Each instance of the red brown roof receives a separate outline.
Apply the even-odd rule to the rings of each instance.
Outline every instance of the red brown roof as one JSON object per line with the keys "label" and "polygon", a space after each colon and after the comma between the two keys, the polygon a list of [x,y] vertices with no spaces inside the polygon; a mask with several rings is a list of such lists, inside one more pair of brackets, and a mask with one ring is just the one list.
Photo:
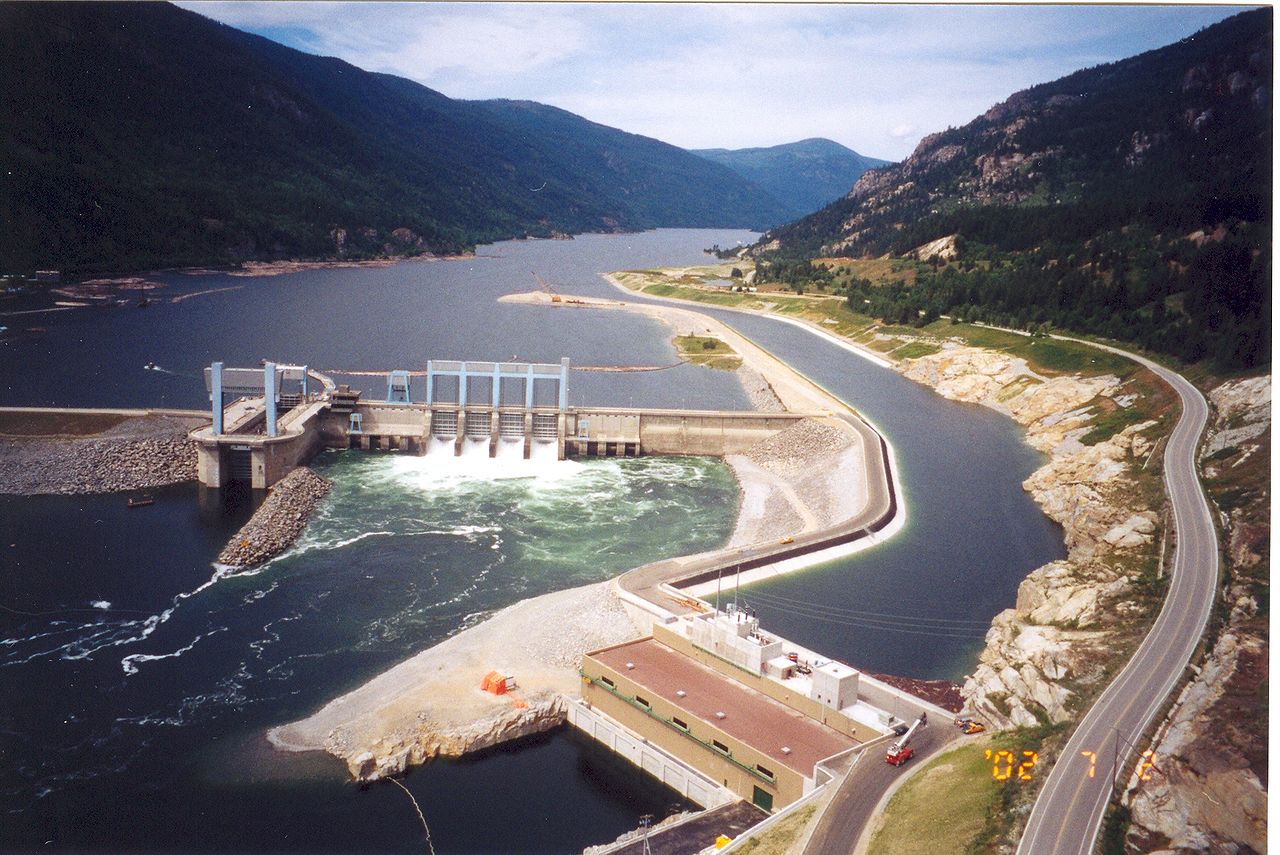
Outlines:
{"label": "red brown roof", "polygon": [[[814,763],[858,745],[857,741],[650,638],[646,638],[587,655],[629,679],[649,693],[688,713],[691,718],[711,725],[783,765],[807,777],[812,776]],[[694,734],[706,738],[706,731],[693,727]],[[782,752],[783,746],[790,748],[789,755]],[[717,717],[717,712],[725,713],[723,720]],[[677,696],[677,691],[686,692],[684,697]]]}

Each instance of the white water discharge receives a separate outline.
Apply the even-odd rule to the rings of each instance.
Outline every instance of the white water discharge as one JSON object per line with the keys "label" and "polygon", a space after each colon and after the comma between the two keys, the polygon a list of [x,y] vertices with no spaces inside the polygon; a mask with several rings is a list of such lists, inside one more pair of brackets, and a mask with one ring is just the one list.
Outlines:
{"label": "white water discharge", "polygon": [[531,443],[530,452],[530,460],[537,460],[542,461],[558,459],[557,442],[550,440],[535,440]]}
{"label": "white water discharge", "polygon": [[432,435],[426,450],[427,455],[433,457],[450,456],[454,456],[455,450],[454,446],[455,442],[453,437],[440,437]]}
{"label": "white water discharge", "polygon": [[495,451],[495,457],[502,460],[523,459],[524,453],[524,442],[523,438],[500,438]]}

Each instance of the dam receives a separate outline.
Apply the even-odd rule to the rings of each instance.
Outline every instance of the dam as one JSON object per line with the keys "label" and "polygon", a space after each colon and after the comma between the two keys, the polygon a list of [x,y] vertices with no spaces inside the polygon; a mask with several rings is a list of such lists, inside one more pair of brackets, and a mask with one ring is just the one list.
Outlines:
{"label": "dam", "polygon": [[[718,411],[601,407],[570,407],[567,402],[569,359],[556,364],[429,361],[424,371],[394,370],[374,375],[386,382],[386,396],[375,400],[306,366],[266,362],[261,368],[229,368],[217,362],[204,371],[213,423],[190,434],[198,447],[198,480],[206,487],[220,488],[236,480],[266,490],[323,449],[355,449],[435,455],[535,458],[634,457],[645,455],[693,455],[722,456],[741,452],[806,418],[831,416],[828,412],[790,412]],[[425,399],[413,400],[414,385],[425,390]]]}

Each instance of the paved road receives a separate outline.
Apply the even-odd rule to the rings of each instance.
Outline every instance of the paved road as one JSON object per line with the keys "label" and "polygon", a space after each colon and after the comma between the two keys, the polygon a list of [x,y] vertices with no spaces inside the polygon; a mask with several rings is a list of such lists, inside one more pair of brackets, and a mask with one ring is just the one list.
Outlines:
{"label": "paved road", "polygon": [[1203,395],[1181,376],[1143,358],[1112,348],[1103,348],[1138,361],[1170,384],[1181,398],[1184,413],[1173,432],[1164,455],[1165,486],[1173,507],[1177,544],[1166,600],[1154,625],[1126,667],[1094,704],[1057,759],[1033,808],[1017,855],[1085,855],[1093,850],[1113,784],[1113,756],[1118,753],[1119,766],[1147,746],[1138,742],[1178,681],[1204,631],[1213,602],[1219,570],[1218,543],[1209,508],[1196,473],[1195,452],[1209,413]]}
{"label": "paved road", "polygon": [[872,746],[844,778],[821,817],[804,851],[804,855],[848,855],[854,851],[863,829],[874,813],[883,795],[896,780],[909,773],[959,735],[950,720],[935,721],[913,735],[911,745],[915,751],[914,757],[901,767],[894,767],[884,761],[884,747]]}

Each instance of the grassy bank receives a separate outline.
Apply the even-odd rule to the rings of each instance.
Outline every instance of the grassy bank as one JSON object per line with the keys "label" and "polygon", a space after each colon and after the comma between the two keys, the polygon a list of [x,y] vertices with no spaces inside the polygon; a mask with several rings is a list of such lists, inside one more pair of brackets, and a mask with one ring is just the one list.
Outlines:
{"label": "grassy bank", "polygon": [[993,780],[992,763],[984,753],[992,750],[992,739],[988,738],[975,743],[963,745],[939,755],[914,774],[890,799],[868,849],[868,855],[930,855],[965,852],[984,830],[988,814],[996,808],[1002,787],[1008,784]]}
{"label": "grassy bank", "polygon": [[712,368],[726,370],[735,370],[741,365],[742,359],[726,342],[714,337],[702,335],[676,336],[673,341],[681,358],[686,361]]}

